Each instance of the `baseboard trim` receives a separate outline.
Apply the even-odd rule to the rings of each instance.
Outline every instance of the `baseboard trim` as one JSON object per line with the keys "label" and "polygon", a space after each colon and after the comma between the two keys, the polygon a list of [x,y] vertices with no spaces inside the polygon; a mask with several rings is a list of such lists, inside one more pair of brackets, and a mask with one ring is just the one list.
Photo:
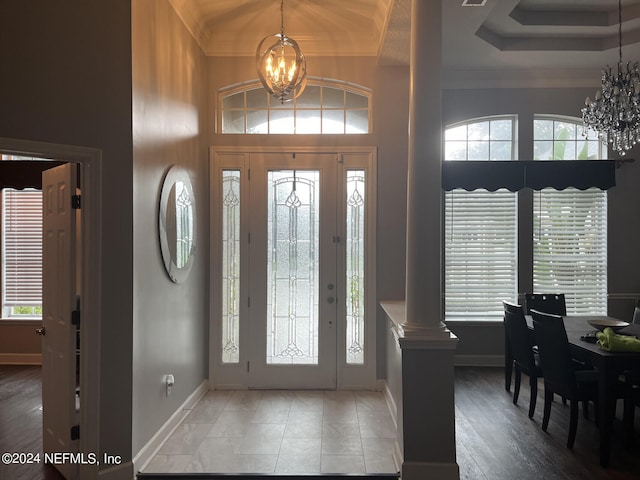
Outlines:
{"label": "baseboard trim", "polygon": [[392,419],[397,431],[397,405],[389,388],[388,384],[385,380],[382,390],[386,404],[392,417]]}
{"label": "baseboard trim", "polygon": [[5,365],[42,365],[42,354],[38,353],[38,354],[11,353],[0,353],[0,364]]}
{"label": "baseboard trim", "polygon": [[454,360],[454,366],[464,366],[487,367],[497,367],[504,366],[504,355],[455,355]]}
{"label": "baseboard trim", "polygon": [[413,462],[403,462],[401,476],[402,480],[422,480],[427,479],[450,480],[459,480],[459,467],[457,463]]}
{"label": "baseboard trim", "polygon": [[166,440],[182,422],[198,402],[209,390],[209,380],[204,380],[196,389],[169,418],[165,423],[141,449],[135,456],[133,460],[133,471],[138,472],[144,468],[161,447]]}

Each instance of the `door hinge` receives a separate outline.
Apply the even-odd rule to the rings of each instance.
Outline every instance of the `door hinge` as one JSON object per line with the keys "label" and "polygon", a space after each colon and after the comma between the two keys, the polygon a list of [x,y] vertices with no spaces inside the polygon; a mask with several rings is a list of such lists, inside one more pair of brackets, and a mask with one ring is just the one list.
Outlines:
{"label": "door hinge", "polygon": [[250,307],[251,306],[250,297],[248,297],[247,307]]}
{"label": "door hinge", "polygon": [[250,245],[251,241],[251,235],[249,231],[248,236],[248,242]]}
{"label": "door hinge", "polygon": [[80,326],[80,312],[79,310],[75,310],[71,312],[71,324],[75,326]]}
{"label": "door hinge", "polygon": [[247,179],[250,180],[250,169],[247,169]]}
{"label": "door hinge", "polygon": [[71,427],[70,432],[70,436],[72,441],[77,440],[80,438],[80,429],[79,425],[75,425]]}
{"label": "door hinge", "polygon": [[247,373],[251,372],[250,371],[250,363],[251,362],[247,361],[247,368],[246,366],[247,370]]}
{"label": "door hinge", "polygon": [[81,207],[81,195],[72,195],[71,198],[71,203],[72,209],[80,209]]}

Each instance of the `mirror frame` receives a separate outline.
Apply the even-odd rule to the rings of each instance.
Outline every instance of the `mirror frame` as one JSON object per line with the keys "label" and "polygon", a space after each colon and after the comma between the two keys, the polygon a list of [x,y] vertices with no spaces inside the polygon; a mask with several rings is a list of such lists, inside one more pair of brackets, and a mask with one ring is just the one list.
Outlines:
{"label": "mirror frame", "polygon": [[[158,220],[158,230],[162,257],[165,269],[171,280],[175,283],[181,283],[186,280],[193,264],[196,247],[197,229],[196,202],[192,185],[188,172],[178,165],[173,165],[167,172],[163,180],[160,200]],[[169,247],[174,244],[175,246],[177,239],[168,239],[167,222],[167,214],[168,202],[173,188],[176,182],[182,182],[185,186],[189,195],[192,200],[191,206],[193,219],[193,237],[189,254],[188,259],[185,265],[180,268],[177,264],[177,259],[172,257],[171,252],[176,250]]]}

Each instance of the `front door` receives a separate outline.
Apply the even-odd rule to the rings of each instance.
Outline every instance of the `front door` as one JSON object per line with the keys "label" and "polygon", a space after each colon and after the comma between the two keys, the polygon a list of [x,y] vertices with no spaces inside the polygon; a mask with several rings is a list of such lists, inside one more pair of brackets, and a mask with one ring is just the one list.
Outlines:
{"label": "front door", "polygon": [[213,388],[307,388],[322,389],[375,387],[375,279],[373,275],[375,260],[373,245],[375,217],[372,202],[374,157],[372,151],[347,154],[302,151],[297,153],[215,152],[212,167],[212,292],[211,379]]}
{"label": "front door", "polygon": [[249,387],[336,388],[336,270],[337,254],[336,181],[336,156],[315,154],[272,154],[252,157],[251,165],[250,274],[250,298],[249,320],[252,333]]}
{"label": "front door", "polygon": [[[42,392],[43,414],[43,452],[48,453],[73,453],[78,451],[78,436],[72,436],[71,428],[79,422],[76,404],[76,338],[77,328],[72,323],[72,313],[76,305],[76,210],[72,209],[72,195],[76,194],[76,181],[75,164],[64,164],[43,172],[43,328],[39,331],[42,335]],[[66,479],[77,478],[77,464],[67,461],[54,464]]]}

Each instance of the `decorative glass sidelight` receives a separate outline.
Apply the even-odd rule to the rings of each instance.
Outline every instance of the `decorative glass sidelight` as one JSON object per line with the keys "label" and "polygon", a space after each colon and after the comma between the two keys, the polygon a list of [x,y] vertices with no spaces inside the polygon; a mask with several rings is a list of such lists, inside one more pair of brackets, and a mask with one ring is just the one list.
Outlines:
{"label": "decorative glass sidelight", "polygon": [[346,364],[364,364],[364,349],[365,281],[365,222],[365,170],[348,170],[346,185],[346,320]]}
{"label": "decorative glass sidelight", "polygon": [[266,364],[318,364],[319,296],[319,206],[320,178],[319,171],[282,170],[268,172],[267,279],[267,337]]}
{"label": "decorative glass sidelight", "polygon": [[222,338],[222,363],[239,363],[239,324],[240,302],[240,170],[223,170],[222,175]]}

